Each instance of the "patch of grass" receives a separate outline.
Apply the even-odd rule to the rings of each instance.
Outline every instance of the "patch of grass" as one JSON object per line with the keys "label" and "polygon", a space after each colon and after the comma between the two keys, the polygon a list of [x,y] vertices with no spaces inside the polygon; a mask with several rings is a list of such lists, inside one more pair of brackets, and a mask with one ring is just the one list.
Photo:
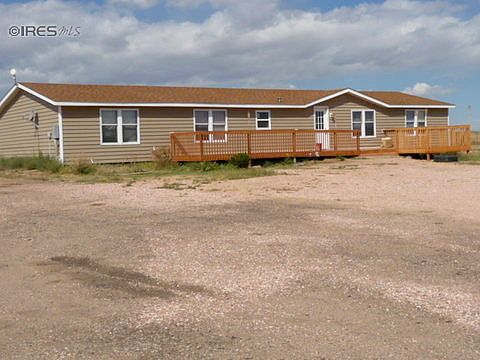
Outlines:
{"label": "patch of grass", "polygon": [[200,172],[208,172],[218,170],[222,167],[220,166],[225,166],[225,165],[214,162],[191,162],[193,163],[188,163],[184,165],[186,171],[191,170],[189,171]]}
{"label": "patch of grass", "polygon": [[460,162],[464,162],[469,164],[480,165],[480,151],[471,151],[471,152],[467,154],[465,153],[461,153],[458,155],[458,159]]}
{"label": "patch of grass", "polygon": [[250,178],[275,175],[276,173],[273,169],[255,168],[237,168],[226,165],[216,171],[213,171],[207,174],[207,178],[213,181],[233,180]]}
{"label": "patch of grass", "polygon": [[165,183],[161,186],[158,188],[177,190],[183,190],[189,188],[194,188],[193,186],[191,187],[185,184],[177,182],[169,182]]}
{"label": "patch of grass", "polygon": [[40,156],[34,156],[30,157],[6,157],[0,158],[0,170],[36,170],[53,173],[57,173],[61,170],[63,166],[57,159],[48,157]]}
{"label": "patch of grass", "polygon": [[353,164],[348,164],[346,165],[340,165],[331,167],[331,169],[338,170],[355,170],[359,168],[359,165]]}
{"label": "patch of grass", "polygon": [[[291,167],[295,165],[294,160],[293,158],[283,158],[279,159],[259,160],[258,160],[254,163],[263,167],[264,168],[287,168]],[[308,160],[302,158],[297,160],[298,163],[307,162]]]}
{"label": "patch of grass", "polygon": [[[10,160],[0,159],[0,177],[22,177],[46,181],[50,180],[79,182],[84,183],[107,183],[114,182],[123,183],[127,186],[132,186],[135,182],[147,179],[157,178],[180,177],[188,179],[187,183],[194,188],[200,185],[217,181],[231,180],[274,175],[279,173],[272,168],[238,168],[228,163],[204,162],[179,164],[174,162],[169,166],[158,169],[156,162],[145,162],[114,164],[93,164],[88,160],[83,159],[70,165],[63,166],[55,160],[58,169],[52,165],[45,165],[44,159],[39,166],[36,161],[27,161],[23,158],[14,158]],[[190,188],[188,184],[180,186],[173,183],[167,183],[165,188]],[[22,169],[36,169],[41,171],[35,172],[21,172]],[[13,171],[10,169],[20,169]]]}
{"label": "patch of grass", "polygon": [[133,186],[133,185],[135,182],[135,180],[131,179],[127,181],[125,185],[127,187]]}

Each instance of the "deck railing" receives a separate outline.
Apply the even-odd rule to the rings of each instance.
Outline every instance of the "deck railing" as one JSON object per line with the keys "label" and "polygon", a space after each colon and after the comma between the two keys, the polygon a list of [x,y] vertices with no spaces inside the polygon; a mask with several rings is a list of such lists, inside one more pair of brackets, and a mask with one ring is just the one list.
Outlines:
{"label": "deck railing", "polygon": [[480,145],[480,131],[472,131],[472,145]]}
{"label": "deck railing", "polygon": [[384,130],[385,135],[391,139],[391,148],[361,149],[360,132],[351,130],[247,130],[196,132],[185,132],[171,133],[170,141],[171,156],[174,161],[205,161],[228,160],[234,155],[240,153],[247,153],[251,159],[265,158],[306,157],[351,156],[376,153],[383,154],[393,153],[404,154],[427,154],[462,151],[469,151],[471,146],[471,132],[469,125],[445,126],[419,128],[401,128]]}
{"label": "deck railing", "polygon": [[393,147],[397,153],[403,154],[414,153],[422,153],[427,154],[462,151],[469,151],[471,146],[471,134],[470,125],[459,125],[455,126],[436,126],[420,128],[407,128],[387,129],[383,131],[388,137],[392,138],[393,143]]}
{"label": "deck railing", "polygon": [[233,131],[189,132],[171,133],[171,156],[174,161],[201,161],[228,160],[234,155],[240,153],[247,153],[251,159],[266,158],[299,157],[333,156],[340,155],[360,155],[360,136],[359,131],[345,130],[235,130]]}

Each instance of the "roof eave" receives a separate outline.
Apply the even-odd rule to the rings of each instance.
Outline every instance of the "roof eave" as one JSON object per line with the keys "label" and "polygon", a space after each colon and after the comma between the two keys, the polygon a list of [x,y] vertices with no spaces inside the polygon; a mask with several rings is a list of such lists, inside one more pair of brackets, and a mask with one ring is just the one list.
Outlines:
{"label": "roof eave", "polygon": [[54,104],[61,106],[78,106],[121,107],[195,107],[218,108],[266,108],[305,108],[305,105],[300,105],[256,104],[223,104],[201,103],[119,103],[97,102],[57,102]]}
{"label": "roof eave", "polygon": [[19,89],[18,84],[15,84],[5,95],[0,101],[0,113],[6,105],[13,96],[15,96]]}
{"label": "roof eave", "polygon": [[348,93],[387,108],[455,108],[455,105],[448,104],[440,105],[394,105],[388,104],[349,88],[324,97],[303,105],[299,104],[295,105],[265,104],[222,104],[200,103],[137,103],[93,102],[75,102],[55,101],[35,91],[20,83],[17,83],[4,98],[0,104],[0,110],[3,105],[11,94],[17,88],[23,90],[55,106],[78,106],[119,107],[200,107],[223,108],[259,108],[263,107],[272,108],[307,108],[342,95]]}
{"label": "roof eave", "polygon": [[456,105],[450,104],[443,104],[441,105],[391,105],[388,107],[393,108],[403,108],[407,109],[412,108],[427,108],[425,109],[432,108],[456,108]]}
{"label": "roof eave", "polygon": [[17,84],[17,85],[19,89],[23,90],[27,92],[52,105],[58,106],[59,104],[53,100],[35,91],[20,83]]}

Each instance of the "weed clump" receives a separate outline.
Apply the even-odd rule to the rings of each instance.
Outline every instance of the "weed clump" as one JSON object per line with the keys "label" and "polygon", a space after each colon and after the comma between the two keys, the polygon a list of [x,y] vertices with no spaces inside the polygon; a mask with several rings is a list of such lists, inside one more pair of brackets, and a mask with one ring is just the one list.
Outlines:
{"label": "weed clump", "polygon": [[238,153],[240,154],[233,155],[229,161],[230,162],[228,163],[237,168],[247,168],[249,167],[250,159],[249,155],[245,153]]}
{"label": "weed clump", "polygon": [[152,152],[152,155],[156,170],[157,169],[167,169],[173,167],[174,163],[171,158],[170,150],[169,147],[155,147]]}
{"label": "weed clump", "polygon": [[81,157],[74,160],[71,166],[73,173],[77,174],[81,174],[84,175],[93,173],[96,171],[96,167],[92,162],[92,161],[85,157]]}

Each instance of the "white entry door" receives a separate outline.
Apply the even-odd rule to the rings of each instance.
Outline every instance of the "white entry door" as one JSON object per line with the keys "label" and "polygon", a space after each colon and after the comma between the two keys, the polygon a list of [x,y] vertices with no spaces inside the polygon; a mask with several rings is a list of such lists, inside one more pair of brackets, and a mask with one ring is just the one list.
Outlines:
{"label": "white entry door", "polygon": [[[314,113],[314,126],[315,130],[329,130],[329,125],[328,108],[315,108]],[[330,133],[316,133],[316,143],[321,145],[322,150],[330,150]]]}

